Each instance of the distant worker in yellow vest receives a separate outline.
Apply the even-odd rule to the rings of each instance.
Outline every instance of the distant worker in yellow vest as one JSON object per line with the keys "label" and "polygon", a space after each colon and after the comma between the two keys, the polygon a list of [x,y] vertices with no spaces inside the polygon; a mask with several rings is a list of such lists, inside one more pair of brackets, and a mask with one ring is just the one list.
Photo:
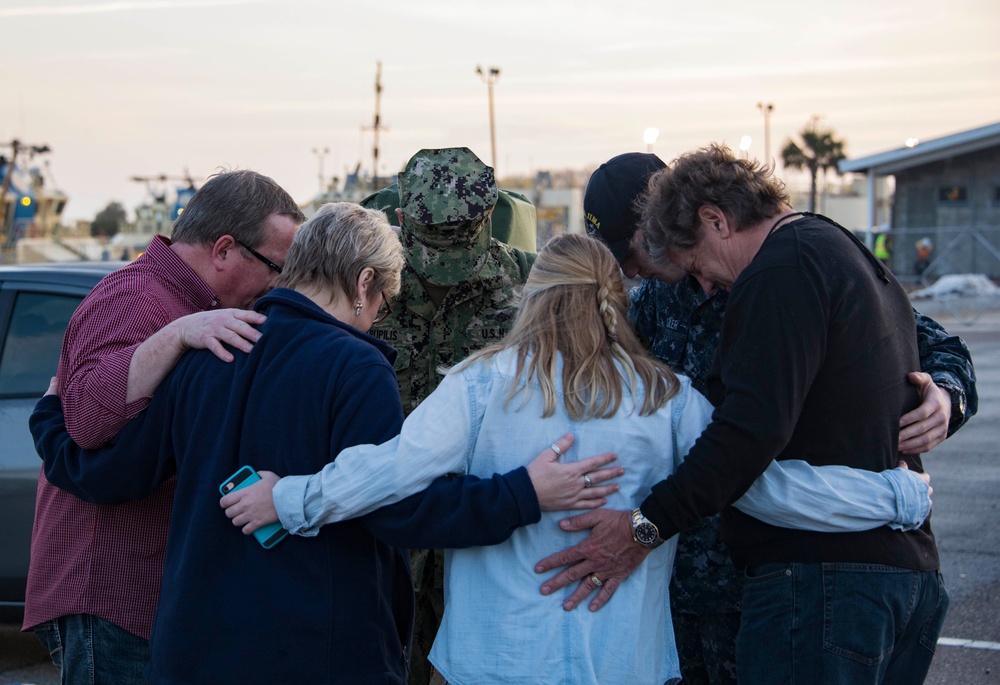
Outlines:
{"label": "distant worker in yellow vest", "polygon": [[874,254],[886,268],[890,268],[890,264],[892,244],[891,236],[885,230],[876,235],[874,243]]}

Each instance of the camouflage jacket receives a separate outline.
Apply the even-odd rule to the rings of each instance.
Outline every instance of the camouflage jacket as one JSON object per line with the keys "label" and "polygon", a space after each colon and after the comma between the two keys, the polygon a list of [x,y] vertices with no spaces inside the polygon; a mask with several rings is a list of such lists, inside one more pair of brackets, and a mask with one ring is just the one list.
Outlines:
{"label": "camouflage jacket", "polygon": [[523,284],[534,255],[517,251],[494,239],[477,264],[476,277],[449,288],[440,306],[435,306],[424,284],[409,263],[403,266],[401,292],[392,302],[392,314],[369,331],[371,335],[392,345],[398,352],[395,366],[404,412],[407,416],[436,388],[442,376],[440,369],[450,367],[488,344],[499,342],[509,330],[513,320],[516,289]]}
{"label": "camouflage jacket", "polygon": [[[637,332],[654,354],[676,371],[689,376],[695,389],[705,394],[707,376],[712,366],[718,346],[728,294],[722,290],[711,296],[705,294],[693,279],[687,278],[674,285],[654,280],[645,280],[630,292],[630,318]],[[742,592],[742,574],[734,568],[727,548],[721,540],[721,518],[716,516],[706,520],[701,526],[680,534],[671,591],[672,610],[683,613],[730,613],[740,611]],[[922,370],[930,374],[937,384],[952,392],[964,392],[967,406],[965,416],[952,421],[949,427],[949,436],[977,412],[978,404],[974,369],[968,348],[960,338],[949,335],[939,324],[915,311],[918,348]]]}

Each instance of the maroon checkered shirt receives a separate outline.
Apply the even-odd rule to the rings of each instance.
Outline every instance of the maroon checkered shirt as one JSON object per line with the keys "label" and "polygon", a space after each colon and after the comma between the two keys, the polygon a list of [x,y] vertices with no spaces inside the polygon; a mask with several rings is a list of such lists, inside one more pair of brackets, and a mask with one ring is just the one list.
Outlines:
{"label": "maroon checkered shirt", "polygon": [[[122,505],[100,506],[86,503],[46,482],[44,475],[39,477],[28,580],[24,629],[67,615],[91,613],[148,640],[159,596],[168,527],[175,484],[172,478],[149,497]],[[78,444],[89,448],[103,445],[148,404],[148,398],[125,404],[127,381],[132,354],[143,341],[171,321],[188,314],[218,307],[218,297],[171,248],[168,240],[157,235],[141,258],[104,278],[74,313],[65,335],[58,374],[68,430]]]}

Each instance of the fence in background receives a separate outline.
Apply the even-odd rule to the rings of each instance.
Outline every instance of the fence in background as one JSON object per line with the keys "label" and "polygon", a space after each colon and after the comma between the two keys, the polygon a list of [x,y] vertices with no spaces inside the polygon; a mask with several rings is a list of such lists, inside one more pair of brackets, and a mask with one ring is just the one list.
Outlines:
{"label": "fence in background", "polygon": [[[893,229],[886,232],[890,255],[888,262],[890,268],[907,290],[911,291],[931,286],[943,276],[957,274],[983,274],[993,283],[1000,279],[1000,226],[974,226],[970,227],[941,227]],[[1000,310],[1000,293],[983,292],[960,297],[914,301],[917,309],[933,317],[935,311],[947,311],[961,323],[972,324],[988,312]],[[924,265],[918,264],[918,242],[929,239],[933,247]]]}

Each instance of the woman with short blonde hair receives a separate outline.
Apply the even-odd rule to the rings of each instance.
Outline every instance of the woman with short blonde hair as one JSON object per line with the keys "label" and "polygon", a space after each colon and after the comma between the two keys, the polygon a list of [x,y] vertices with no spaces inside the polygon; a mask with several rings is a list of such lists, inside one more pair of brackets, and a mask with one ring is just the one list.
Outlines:
{"label": "woman with short blonde hair", "polygon": [[288,253],[282,273],[275,278],[273,286],[294,289],[305,287],[334,288],[355,303],[359,295],[357,281],[364,269],[371,268],[374,274],[369,288],[381,298],[383,291],[390,299],[399,292],[404,258],[401,244],[383,212],[344,202],[323,204],[297,234]]}

